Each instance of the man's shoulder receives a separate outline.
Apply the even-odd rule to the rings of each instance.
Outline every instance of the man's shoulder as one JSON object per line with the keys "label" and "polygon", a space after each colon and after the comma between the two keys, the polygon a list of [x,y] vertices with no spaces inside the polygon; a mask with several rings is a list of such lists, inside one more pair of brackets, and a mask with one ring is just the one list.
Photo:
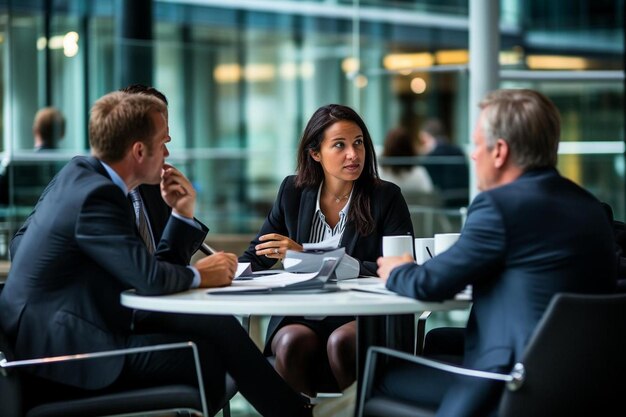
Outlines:
{"label": "man's shoulder", "polygon": [[[103,166],[93,157],[78,156],[71,159],[55,178],[53,187],[47,192],[59,192],[65,194],[64,201],[71,195],[76,196],[91,192],[98,189],[109,189],[107,188],[119,189],[111,180]],[[72,189],[71,193],[66,190]]]}

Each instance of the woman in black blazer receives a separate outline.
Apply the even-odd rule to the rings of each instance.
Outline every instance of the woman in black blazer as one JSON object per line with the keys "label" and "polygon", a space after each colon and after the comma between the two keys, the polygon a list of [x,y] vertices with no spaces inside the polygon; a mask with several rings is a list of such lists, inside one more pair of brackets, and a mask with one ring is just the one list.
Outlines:
{"label": "woman in black blazer", "polygon": [[[322,241],[340,233],[340,246],[345,247],[346,253],[359,262],[361,275],[376,275],[376,258],[382,255],[382,235],[414,235],[408,208],[399,188],[393,184],[379,179],[375,152],[370,135],[364,122],[354,110],[346,106],[331,104],[320,108],[313,114],[303,133],[298,150],[297,174],[284,179],[273,207],[259,233],[239,261],[250,262],[255,270],[268,269],[285,256],[287,250],[303,251],[302,243]],[[311,395],[323,390],[344,389],[354,382],[356,374],[356,325],[353,317],[272,317],[268,329],[265,353],[276,357],[275,368],[295,390]]]}

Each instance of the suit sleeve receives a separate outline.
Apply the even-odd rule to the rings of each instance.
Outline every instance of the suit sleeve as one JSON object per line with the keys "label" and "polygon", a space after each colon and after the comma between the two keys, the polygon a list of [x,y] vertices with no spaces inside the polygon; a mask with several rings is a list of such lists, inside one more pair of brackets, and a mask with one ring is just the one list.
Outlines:
{"label": "suit sleeve", "polygon": [[[99,187],[87,196],[82,205],[75,227],[76,240],[81,249],[106,271],[128,287],[136,289],[139,294],[150,295],[166,294],[189,289],[193,279],[193,272],[181,264],[170,263],[164,260],[184,257],[189,249],[174,249],[180,245],[184,247],[189,245],[184,238],[194,234],[194,228],[181,221],[168,223],[156,256],[150,254],[136,232],[129,203],[116,186],[112,184],[109,186]],[[167,242],[167,248],[163,243],[164,238]]]}
{"label": "suit sleeve", "polygon": [[259,232],[251,242],[248,248],[239,259],[240,262],[250,262],[253,270],[264,270],[269,269],[278,261],[274,259],[256,255],[255,246],[261,243],[258,237],[270,233],[277,233],[286,236],[289,234],[286,226],[285,214],[282,203],[284,199],[289,193],[286,189],[289,178],[286,178],[281,185],[276,199],[270,212],[266,218]]}
{"label": "suit sleeve", "polygon": [[482,193],[477,196],[470,207],[466,223],[456,244],[446,251],[421,265],[411,263],[400,266],[393,270],[387,282],[387,288],[399,294],[423,300],[438,301],[449,299],[469,285],[484,279],[489,279],[504,267],[505,251],[505,229],[502,217],[496,205],[486,194]]}

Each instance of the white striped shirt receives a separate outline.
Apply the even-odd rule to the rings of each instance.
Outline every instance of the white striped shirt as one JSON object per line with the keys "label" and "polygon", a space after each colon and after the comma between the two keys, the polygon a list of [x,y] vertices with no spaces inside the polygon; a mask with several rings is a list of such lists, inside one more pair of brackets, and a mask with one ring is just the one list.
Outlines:
{"label": "white striped shirt", "polygon": [[334,228],[331,228],[326,221],[325,217],[321,210],[320,205],[321,192],[323,184],[323,181],[319,187],[317,195],[316,210],[313,217],[309,239],[309,243],[317,243],[339,234],[341,239],[343,232],[344,232],[348,217],[348,213],[352,195],[352,191],[345,206],[339,212],[339,221]]}

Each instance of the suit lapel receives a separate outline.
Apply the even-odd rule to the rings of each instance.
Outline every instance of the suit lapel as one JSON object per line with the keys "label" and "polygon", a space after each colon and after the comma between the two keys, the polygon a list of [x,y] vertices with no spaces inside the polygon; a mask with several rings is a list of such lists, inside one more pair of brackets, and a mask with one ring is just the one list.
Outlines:
{"label": "suit lapel", "polygon": [[358,234],[356,230],[352,221],[347,221],[344,232],[341,241],[340,246],[346,247],[346,253],[354,253],[354,249],[355,249],[358,238]]}

